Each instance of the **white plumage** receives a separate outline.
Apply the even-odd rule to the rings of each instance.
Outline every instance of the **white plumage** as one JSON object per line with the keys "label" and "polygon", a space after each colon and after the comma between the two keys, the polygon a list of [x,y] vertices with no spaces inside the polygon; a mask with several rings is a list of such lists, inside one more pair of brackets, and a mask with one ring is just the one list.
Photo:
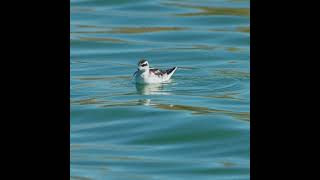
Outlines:
{"label": "white plumage", "polygon": [[175,67],[165,70],[161,70],[154,68],[150,68],[149,65],[148,61],[143,59],[144,60],[140,60],[138,64],[138,71],[135,72],[133,76],[134,76],[135,82],[141,84],[147,84],[160,83],[168,81],[174,73],[176,71],[177,67]]}

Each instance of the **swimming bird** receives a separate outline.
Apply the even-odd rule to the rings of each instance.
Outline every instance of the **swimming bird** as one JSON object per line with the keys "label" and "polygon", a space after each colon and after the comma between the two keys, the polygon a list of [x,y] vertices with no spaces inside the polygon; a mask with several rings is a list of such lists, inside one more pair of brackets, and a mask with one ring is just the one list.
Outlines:
{"label": "swimming bird", "polygon": [[143,59],[138,62],[138,70],[134,73],[133,77],[135,78],[136,83],[143,84],[147,84],[160,83],[168,81],[177,69],[177,67],[175,67],[165,70],[161,70],[154,68],[150,68],[149,66],[149,62],[145,59]]}

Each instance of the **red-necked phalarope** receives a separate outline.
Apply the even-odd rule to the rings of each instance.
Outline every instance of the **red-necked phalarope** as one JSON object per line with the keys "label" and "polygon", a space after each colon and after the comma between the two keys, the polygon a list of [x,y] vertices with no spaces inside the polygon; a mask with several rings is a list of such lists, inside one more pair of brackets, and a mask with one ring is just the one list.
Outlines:
{"label": "red-necked phalarope", "polygon": [[135,72],[133,76],[135,79],[136,83],[143,84],[147,84],[160,83],[168,81],[174,73],[176,71],[177,67],[175,67],[165,70],[161,70],[154,68],[150,68],[149,65],[148,61],[144,59],[143,59],[138,62],[138,71]]}

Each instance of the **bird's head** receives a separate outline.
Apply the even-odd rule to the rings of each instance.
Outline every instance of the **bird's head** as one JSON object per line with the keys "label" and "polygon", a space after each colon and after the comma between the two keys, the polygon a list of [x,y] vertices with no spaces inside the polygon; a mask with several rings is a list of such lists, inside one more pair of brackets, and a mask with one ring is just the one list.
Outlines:
{"label": "bird's head", "polygon": [[147,60],[145,59],[141,59],[138,63],[138,68],[140,71],[144,71],[149,69],[149,64]]}

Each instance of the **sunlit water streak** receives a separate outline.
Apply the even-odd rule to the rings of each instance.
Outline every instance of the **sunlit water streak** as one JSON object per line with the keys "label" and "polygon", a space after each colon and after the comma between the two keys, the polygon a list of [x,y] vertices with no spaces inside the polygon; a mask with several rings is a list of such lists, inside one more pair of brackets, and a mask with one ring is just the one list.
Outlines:
{"label": "sunlit water streak", "polygon": [[[158,180],[211,179],[249,179],[250,149],[250,71],[249,66],[250,60],[250,9],[248,0],[188,0],[184,1],[174,0],[71,0],[70,62],[71,70],[71,108],[70,151],[71,179],[127,179],[131,180],[152,179]],[[159,68],[179,67],[170,83],[143,86],[134,84],[130,79],[135,71],[137,62],[141,57],[149,59],[150,65]]]}

